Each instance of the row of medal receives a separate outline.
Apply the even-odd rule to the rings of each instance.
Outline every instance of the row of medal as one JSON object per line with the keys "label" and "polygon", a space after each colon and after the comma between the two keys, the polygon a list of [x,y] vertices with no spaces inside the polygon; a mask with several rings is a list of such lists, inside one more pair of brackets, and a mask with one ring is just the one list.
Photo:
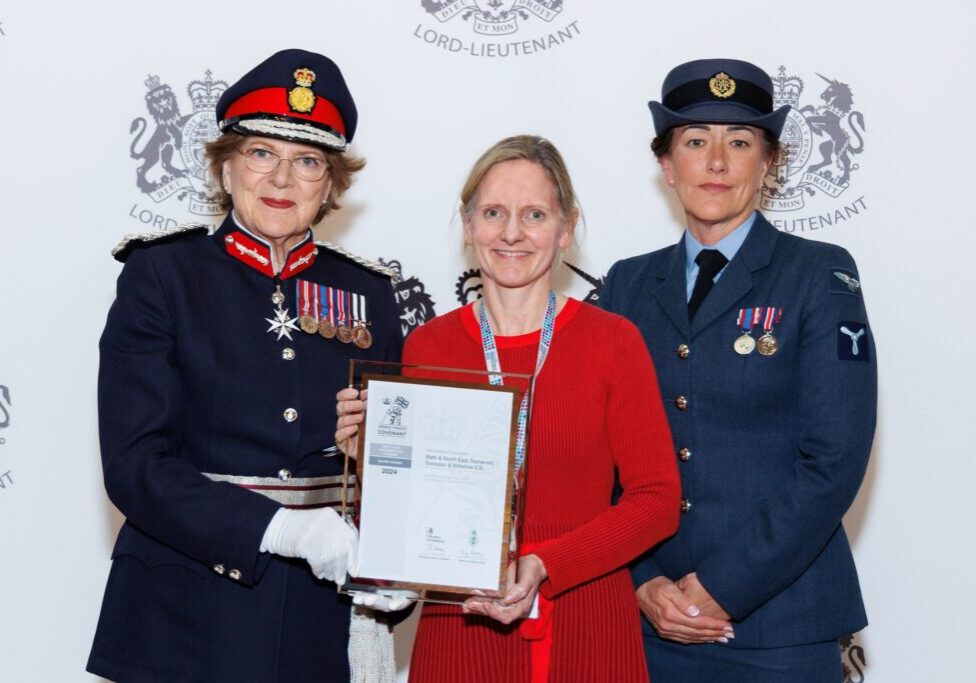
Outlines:
{"label": "row of medal", "polygon": [[343,343],[352,343],[362,349],[367,349],[373,344],[373,338],[368,326],[365,296],[328,286],[301,280],[296,282],[296,297],[299,314],[299,328],[307,334],[318,334],[327,339],[337,339]]}
{"label": "row of medal", "polygon": [[[741,355],[747,355],[758,349],[759,354],[766,356],[773,356],[779,350],[779,343],[773,335],[774,325],[778,325],[782,316],[782,308],[770,307],[754,307],[740,309],[737,320],[737,325],[742,333],[733,343],[734,350]],[[761,324],[764,332],[757,341],[752,335],[752,330]]]}

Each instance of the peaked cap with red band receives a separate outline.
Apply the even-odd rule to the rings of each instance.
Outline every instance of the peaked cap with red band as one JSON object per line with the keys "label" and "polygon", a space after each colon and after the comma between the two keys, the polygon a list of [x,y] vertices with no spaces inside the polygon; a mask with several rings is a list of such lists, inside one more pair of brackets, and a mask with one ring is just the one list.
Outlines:
{"label": "peaked cap with red band", "polygon": [[223,93],[216,107],[217,123],[223,133],[230,130],[243,134],[278,138],[317,146],[330,150],[345,151],[355,132],[357,121],[357,109],[338,66],[324,55],[297,49],[288,49],[276,53],[250,71]]}

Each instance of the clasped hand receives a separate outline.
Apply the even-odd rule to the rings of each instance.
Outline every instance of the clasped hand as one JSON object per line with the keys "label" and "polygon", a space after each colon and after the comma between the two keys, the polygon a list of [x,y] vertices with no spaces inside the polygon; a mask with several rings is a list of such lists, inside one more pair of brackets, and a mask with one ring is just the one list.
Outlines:
{"label": "clasped hand", "polygon": [[675,582],[663,576],[656,577],[640,586],[636,591],[640,609],[661,637],[685,644],[717,642],[726,642],[735,636],[730,615],[713,599],[693,571]]}
{"label": "clasped hand", "polygon": [[509,624],[528,615],[531,611],[541,582],[548,577],[543,561],[536,555],[528,554],[509,564],[507,574],[506,589],[503,593],[488,592],[483,596],[471,597],[463,603],[462,609],[465,614],[477,614],[489,617],[505,624]]}

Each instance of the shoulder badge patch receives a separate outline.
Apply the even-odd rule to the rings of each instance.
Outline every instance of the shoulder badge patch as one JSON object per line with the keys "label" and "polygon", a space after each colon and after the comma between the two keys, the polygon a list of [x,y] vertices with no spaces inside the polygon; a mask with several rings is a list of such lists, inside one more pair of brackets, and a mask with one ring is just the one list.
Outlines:
{"label": "shoulder badge patch", "polygon": [[833,293],[846,293],[861,296],[861,284],[853,272],[841,269],[832,269],[830,279],[830,291]]}
{"label": "shoulder badge patch", "polygon": [[211,227],[201,224],[182,224],[168,230],[137,234],[133,233],[125,235],[111,251],[111,255],[118,261],[124,263],[130,254],[136,249],[167,243],[195,235],[209,234]]}
{"label": "shoulder badge patch", "polygon": [[335,244],[324,241],[316,241],[315,244],[366,268],[386,277],[393,278],[395,274],[394,270],[380,263],[354,254]]}
{"label": "shoulder badge patch", "polygon": [[851,361],[870,361],[870,349],[867,324],[850,321],[843,321],[838,324],[837,339],[838,360]]}

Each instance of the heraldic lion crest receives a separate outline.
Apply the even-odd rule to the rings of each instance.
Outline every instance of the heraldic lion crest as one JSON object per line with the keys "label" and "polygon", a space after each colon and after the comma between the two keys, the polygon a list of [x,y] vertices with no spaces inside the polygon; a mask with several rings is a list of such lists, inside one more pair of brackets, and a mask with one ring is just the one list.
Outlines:
{"label": "heraldic lion crest", "polygon": [[[130,157],[142,161],[137,170],[137,185],[145,193],[150,193],[174,178],[185,177],[186,171],[177,167],[172,163],[174,152],[179,152],[183,144],[183,136],[182,129],[188,117],[181,116],[177,99],[171,88],[165,84],[161,84],[158,76],[150,75],[145,83],[149,90],[145,96],[147,109],[157,127],[139,152],[137,148],[147,128],[147,120],[141,117],[133,120],[129,132],[135,135],[130,148]],[[159,166],[170,175],[157,181],[149,180],[149,173]]]}

